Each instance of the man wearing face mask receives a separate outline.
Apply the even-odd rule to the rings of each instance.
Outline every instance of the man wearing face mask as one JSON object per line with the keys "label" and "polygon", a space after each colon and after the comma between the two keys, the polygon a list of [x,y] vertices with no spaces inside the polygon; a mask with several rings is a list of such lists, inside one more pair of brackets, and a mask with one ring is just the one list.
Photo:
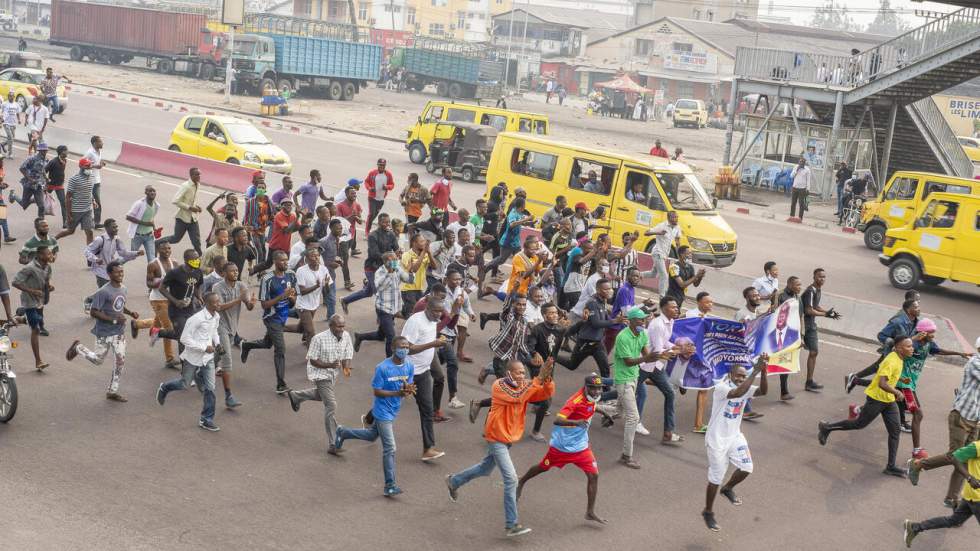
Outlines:
{"label": "man wearing face mask", "polygon": [[340,450],[345,440],[355,439],[373,442],[380,436],[382,443],[382,464],[385,483],[383,495],[390,498],[404,492],[396,485],[395,474],[395,440],[393,424],[400,410],[402,399],[415,394],[417,388],[413,382],[414,372],[412,364],[406,361],[409,354],[409,342],[402,336],[394,338],[394,353],[377,366],[372,381],[374,400],[371,412],[375,422],[367,429],[352,429],[338,425],[335,449]]}
{"label": "man wearing face mask", "polygon": [[566,362],[559,360],[564,366],[571,370],[575,370],[589,356],[594,358],[601,374],[604,378],[609,377],[610,369],[608,357],[601,343],[605,329],[614,324],[625,323],[627,319],[624,312],[615,318],[610,317],[609,304],[612,294],[611,282],[606,279],[599,279],[596,288],[596,292],[592,300],[588,301],[583,310],[583,314],[587,309],[588,313],[584,318],[577,335],[576,343],[570,359]]}
{"label": "man wearing face mask", "polygon": [[587,475],[587,511],[584,519],[604,524],[606,520],[598,516],[594,511],[598,484],[598,467],[589,442],[588,432],[593,416],[596,412],[596,405],[602,394],[602,379],[594,373],[585,378],[585,386],[568,399],[556,417],[548,451],[539,464],[533,466],[520,478],[517,489],[517,499],[521,496],[524,485],[531,479],[553,468],[562,468],[566,465],[575,465]]}
{"label": "man wearing face mask", "polygon": [[385,347],[386,355],[390,357],[395,336],[394,318],[402,309],[401,283],[412,283],[415,275],[402,270],[396,252],[386,252],[382,257],[382,267],[374,272],[375,302],[375,310],[379,326],[377,330],[366,333],[354,333],[354,352],[359,352],[360,346],[363,341],[385,341]]}
{"label": "man wearing face mask", "polygon": [[368,235],[368,255],[364,264],[364,271],[366,283],[365,287],[361,290],[341,299],[341,305],[344,312],[348,313],[348,306],[352,303],[363,298],[373,296],[376,291],[375,284],[375,272],[381,267],[383,255],[389,252],[394,252],[399,249],[397,236],[391,230],[390,217],[386,212],[377,217],[378,223],[377,229]]}

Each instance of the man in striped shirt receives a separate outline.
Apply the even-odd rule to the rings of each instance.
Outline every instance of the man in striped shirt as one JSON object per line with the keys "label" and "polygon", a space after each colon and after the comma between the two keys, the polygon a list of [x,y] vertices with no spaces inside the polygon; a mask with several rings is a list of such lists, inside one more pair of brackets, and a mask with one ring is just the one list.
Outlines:
{"label": "man in striped shirt", "polygon": [[411,270],[407,272],[401,269],[396,252],[389,251],[382,255],[382,266],[374,272],[375,300],[375,308],[379,326],[377,330],[366,333],[354,333],[353,349],[358,353],[362,341],[385,341],[386,357],[392,357],[392,344],[395,337],[394,317],[402,310],[402,298],[400,289],[401,283],[413,283],[415,275]]}

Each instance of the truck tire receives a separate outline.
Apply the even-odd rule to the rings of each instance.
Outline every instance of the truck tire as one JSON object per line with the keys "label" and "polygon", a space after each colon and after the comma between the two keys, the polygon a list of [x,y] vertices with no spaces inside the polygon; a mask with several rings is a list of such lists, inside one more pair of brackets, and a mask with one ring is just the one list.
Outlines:
{"label": "truck tire", "polygon": [[418,142],[415,142],[408,147],[409,158],[412,163],[417,164],[421,164],[425,162],[427,155],[426,149],[424,145]]}
{"label": "truck tire", "polygon": [[922,276],[921,270],[917,262],[911,258],[903,257],[893,261],[889,267],[888,275],[890,283],[895,287],[902,290],[910,290],[915,288],[918,284]]}
{"label": "truck tire", "polygon": [[343,84],[342,100],[347,101],[353,100],[357,90],[355,84],[351,82],[347,82]]}
{"label": "truck tire", "polygon": [[277,84],[273,79],[267,78],[262,78],[259,83],[258,90],[258,95],[260,96],[264,95],[266,89],[278,90]]}
{"label": "truck tire", "polygon": [[281,92],[287,92],[290,96],[294,91],[294,86],[292,81],[287,78],[279,78],[277,85],[277,89]]}
{"label": "truck tire", "polygon": [[438,82],[436,86],[437,95],[444,97],[448,97],[448,85],[444,82]]}
{"label": "truck tire", "polygon": [[109,54],[108,59],[109,63],[113,65],[120,65],[124,60],[124,56],[121,54]]}
{"label": "truck tire", "polygon": [[466,166],[462,168],[461,174],[462,178],[465,182],[475,182],[475,172],[473,168],[469,166]]}
{"label": "truck tire", "polygon": [[327,89],[327,98],[330,100],[337,101],[341,99],[343,95],[343,86],[341,82],[337,81],[332,81]]}
{"label": "truck tire", "polygon": [[172,74],[174,67],[173,61],[169,59],[162,59],[158,62],[157,69],[161,74]]}
{"label": "truck tire", "polygon": [[71,60],[76,61],[81,61],[84,54],[83,50],[78,46],[72,46],[69,51],[69,55]]}
{"label": "truck tire", "polygon": [[883,249],[883,245],[886,229],[884,225],[880,224],[874,224],[868,227],[867,227],[864,233],[864,244],[870,249],[880,251]]}
{"label": "truck tire", "polygon": [[418,82],[414,82],[411,86],[413,90],[420,92],[425,88],[426,84],[425,82],[421,81],[416,81]]}
{"label": "truck tire", "polygon": [[453,82],[448,87],[448,93],[450,98],[457,98],[461,97],[463,89],[459,83]]}
{"label": "truck tire", "polygon": [[214,64],[210,63],[205,63],[200,70],[200,78],[203,80],[208,81],[212,80],[215,74],[216,69]]}

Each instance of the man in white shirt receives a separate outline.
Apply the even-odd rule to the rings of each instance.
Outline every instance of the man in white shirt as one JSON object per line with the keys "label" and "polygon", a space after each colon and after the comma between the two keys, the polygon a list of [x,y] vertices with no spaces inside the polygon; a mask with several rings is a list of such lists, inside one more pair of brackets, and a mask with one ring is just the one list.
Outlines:
{"label": "man in white shirt", "polygon": [[[301,391],[288,390],[287,395],[293,412],[298,412],[303,401],[312,400],[321,401],[324,407],[324,422],[328,445],[327,454],[338,456],[341,452],[336,443],[337,429],[335,414],[337,406],[334,387],[338,376],[342,372],[345,377],[349,378],[351,373],[351,362],[353,355],[353,345],[350,335],[345,331],[346,321],[342,315],[336,314],[329,319],[329,329],[316,335],[311,339],[307,355],[307,377],[315,386]],[[320,293],[313,293],[318,298]]]}
{"label": "man in white shirt", "polygon": [[91,146],[83,157],[92,162],[91,177],[94,183],[93,192],[93,197],[95,202],[94,219],[96,228],[102,228],[101,217],[102,213],[100,192],[102,180],[101,175],[101,169],[105,167],[107,163],[101,158],[101,151],[103,144],[101,137],[96,135],[90,138],[90,142]]}
{"label": "man in white shirt", "polygon": [[28,150],[28,155],[35,153],[33,149],[38,143],[43,142],[43,134],[46,128],[50,111],[41,102],[40,96],[34,96],[32,103],[26,110],[24,123],[28,130],[30,138],[30,144]]}
{"label": "man in white shirt", "polygon": [[[203,407],[199,422],[200,428],[213,432],[220,430],[213,422],[215,410],[215,352],[220,349],[219,343],[218,326],[220,319],[217,309],[220,302],[218,294],[211,292],[204,297],[204,308],[190,317],[184,325],[179,342],[185,347],[180,356],[182,366],[180,377],[161,384],[158,388],[156,397],[159,404],[164,405],[167,394],[172,391],[185,390],[194,380],[203,395]],[[229,353],[224,349],[219,351],[223,354]]]}
{"label": "man in white shirt", "polygon": [[459,229],[467,229],[472,240],[477,235],[475,225],[469,222],[470,218],[470,214],[467,209],[461,208],[457,210],[458,220],[451,223],[446,226],[447,230],[452,231],[457,238],[457,243],[459,240]]}
{"label": "man in white shirt", "polygon": [[433,422],[433,378],[430,370],[436,349],[446,346],[446,338],[437,335],[437,326],[444,313],[446,306],[444,302],[433,299],[427,301],[425,310],[411,315],[403,327],[401,335],[410,342],[408,359],[414,368],[414,381],[417,387],[416,400],[419,412],[423,445],[422,461],[430,461],[443,456],[446,452],[436,449]]}
{"label": "man in white shirt", "polygon": [[13,159],[13,144],[15,136],[16,127],[21,123],[21,109],[19,103],[15,102],[14,91],[9,91],[7,98],[0,107],[0,113],[2,113],[2,120],[6,137],[4,148],[5,157],[8,159]]}
{"label": "man in white shirt", "polygon": [[[708,483],[705,508],[702,513],[705,524],[712,531],[720,531],[713,512],[713,504],[728,468],[728,462],[737,468],[721,489],[721,493],[734,505],[741,505],[742,501],[733,491],[734,486],[746,479],[753,470],[753,462],[746,439],[740,429],[743,411],[746,403],[754,394],[765,395],[768,389],[767,374],[768,355],[761,354],[750,376],[742,366],[735,366],[730,373],[718,381],[713,390],[712,411],[705,437],[705,442],[708,460]],[[762,375],[759,387],[752,384],[757,375]]]}
{"label": "man in white shirt", "polygon": [[667,215],[667,220],[650,229],[645,232],[645,236],[656,235],[655,243],[651,251],[653,262],[653,269],[656,273],[658,284],[658,293],[661,297],[666,295],[669,281],[666,262],[670,255],[671,246],[676,248],[680,246],[681,229],[678,223],[678,216],[676,211],[669,211]]}
{"label": "man in white shirt", "polygon": [[779,295],[779,282],[778,277],[779,273],[779,269],[775,261],[767,261],[764,265],[764,275],[754,280],[752,285],[759,293],[761,300],[772,300]]}
{"label": "man in white shirt", "polygon": [[[637,394],[637,407],[641,420],[646,397],[645,380],[649,379],[664,397],[664,425],[662,443],[675,445],[684,440],[683,436],[675,434],[675,408],[674,404],[675,396],[674,390],[664,370],[665,366],[664,360],[675,356],[674,344],[671,340],[674,320],[679,317],[679,306],[673,298],[667,297],[662,297],[659,302],[660,316],[653,317],[647,326],[649,351],[662,354],[658,361],[640,364],[638,387],[645,389]],[[645,433],[649,434],[648,430],[644,428]]]}
{"label": "man in white shirt", "polygon": [[791,207],[791,217],[796,217],[796,205],[799,204],[800,210],[799,218],[802,220],[804,214],[806,199],[811,186],[812,173],[806,162],[806,159],[801,157],[797,166],[793,170],[791,174],[792,182]]}
{"label": "man in white shirt", "polygon": [[320,253],[318,248],[314,247],[305,251],[305,263],[295,270],[298,290],[295,307],[299,314],[300,324],[303,334],[303,341],[309,343],[315,334],[314,321],[314,316],[322,301],[322,290],[330,285],[332,281],[328,270],[320,261]]}

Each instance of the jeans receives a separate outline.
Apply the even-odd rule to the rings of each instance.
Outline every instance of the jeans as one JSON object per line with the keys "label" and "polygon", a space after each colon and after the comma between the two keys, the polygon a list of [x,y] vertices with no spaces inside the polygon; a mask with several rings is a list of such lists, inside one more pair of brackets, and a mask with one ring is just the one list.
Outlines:
{"label": "jeans", "polygon": [[433,383],[431,371],[426,371],[422,373],[414,376],[414,383],[417,387],[417,391],[415,397],[419,413],[423,445],[423,450],[427,450],[435,446],[435,442],[433,420]]}
{"label": "jeans", "polygon": [[5,153],[7,158],[13,158],[13,143],[15,138],[16,126],[14,125],[8,125],[4,124],[5,137],[5,141],[4,145]]}
{"label": "jeans", "polygon": [[368,198],[369,210],[365,228],[365,235],[370,235],[372,224],[375,219],[381,211],[384,205],[384,199],[377,200],[379,199]]}
{"label": "jeans", "polygon": [[200,420],[209,422],[213,421],[215,410],[215,368],[213,360],[209,360],[204,366],[196,366],[187,361],[182,359],[182,365],[181,376],[165,383],[161,387],[165,397],[170,391],[184,390],[189,387],[192,380],[196,381],[198,389],[203,395],[203,406]]}
{"label": "jeans", "polygon": [[349,305],[349,304],[361,299],[370,297],[375,294],[374,271],[365,270],[364,274],[366,281],[366,285],[360,290],[349,295],[341,300],[345,304]]}
{"label": "jeans", "polygon": [[124,367],[126,354],[126,343],[125,332],[118,335],[96,337],[96,345],[94,351],[87,348],[81,344],[77,345],[76,349],[78,353],[94,365],[101,365],[104,359],[111,349],[113,356],[113,368],[111,377],[106,391],[113,394],[118,392],[120,377]]}
{"label": "jeans", "polygon": [[275,373],[278,387],[287,386],[284,379],[285,365],[285,345],[283,336],[284,324],[267,319],[262,322],[264,322],[266,329],[266,333],[262,340],[256,341],[248,341],[241,346],[247,345],[253,349],[266,349],[273,348]]}
{"label": "jeans", "polygon": [[666,295],[669,283],[669,277],[666,265],[666,258],[657,253],[652,256],[653,264],[653,270],[656,274],[658,289],[658,294],[662,297]]}
{"label": "jeans", "polygon": [[[202,254],[201,247],[199,225],[197,221],[189,224],[178,218],[175,221],[174,233],[170,236],[163,237],[156,240],[155,245],[165,242],[169,243],[173,245],[179,243],[183,238],[185,233],[189,235],[193,248],[197,251],[199,255]],[[98,221],[100,215],[97,210],[96,219]]]}
{"label": "jeans", "polygon": [[844,185],[838,185],[836,189],[838,201],[837,202],[837,213],[841,214],[845,205],[844,200]]}
{"label": "jeans", "polygon": [[64,187],[60,189],[55,189],[50,192],[54,194],[57,198],[59,204],[62,223],[63,227],[67,227],[67,215],[65,198],[65,192]]}
{"label": "jeans", "polygon": [[341,426],[337,431],[342,444],[344,440],[355,439],[373,442],[380,436],[382,443],[382,462],[385,484],[385,488],[390,488],[396,486],[395,473],[395,458],[396,446],[393,428],[393,421],[383,421],[375,419],[373,425],[367,429],[352,429]]}
{"label": "jeans", "polygon": [[[94,221],[96,225],[101,224],[102,214],[102,204],[100,190],[101,192],[101,182],[96,182],[93,186],[93,199],[97,205],[94,209]],[[198,251],[200,255],[200,251],[198,247]]]}
{"label": "jeans", "polygon": [[322,295],[323,293],[323,302],[327,309],[327,315],[328,319],[336,313],[336,282],[333,278],[329,286],[323,288]]}
{"label": "jeans", "polygon": [[654,386],[664,395],[664,433],[673,432],[675,427],[674,410],[675,392],[669,381],[665,371],[660,369],[648,372],[641,369],[639,373],[637,399],[637,407],[639,416],[642,417],[644,407],[646,399],[645,382],[648,379],[654,382]]}
{"label": "jeans", "polygon": [[602,377],[609,377],[610,369],[608,357],[600,341],[591,341],[579,339],[576,343],[571,356],[567,363],[561,363],[571,370],[575,370],[587,357],[592,356],[595,360]]}
{"label": "jeans", "polygon": [[804,215],[805,203],[808,192],[806,189],[798,188],[792,188],[791,201],[791,217],[796,217],[796,207],[798,203],[799,205],[800,212],[799,217],[802,221]]}
{"label": "jeans", "polygon": [[60,107],[59,98],[56,94],[51,96],[47,96],[48,104],[50,111],[50,117],[52,121],[54,116],[60,113]]}
{"label": "jeans", "polygon": [[487,452],[482,461],[464,470],[454,474],[449,479],[449,484],[454,488],[458,488],[466,484],[475,478],[489,475],[495,466],[500,470],[504,483],[504,502],[505,528],[509,529],[518,524],[518,515],[516,493],[518,480],[517,473],[509,453],[510,444],[506,444],[498,442],[487,442]]}
{"label": "jeans", "polygon": [[18,202],[25,211],[33,204],[37,206],[37,217],[42,218],[45,216],[44,201],[44,195],[43,186],[39,184],[29,187],[22,182],[22,194]]}
{"label": "jeans", "polygon": [[130,250],[137,251],[142,247],[145,251],[145,255],[148,262],[154,261],[155,257],[155,240],[152,232],[147,234],[137,234],[132,238]]}
{"label": "jeans", "polygon": [[837,422],[827,426],[829,431],[843,430],[845,431],[862,429],[868,426],[880,413],[888,432],[888,467],[894,467],[900,438],[900,427],[898,407],[895,402],[883,402],[868,397],[857,419]]}
{"label": "jeans", "polygon": [[944,528],[959,527],[964,523],[972,516],[976,518],[980,523],[980,502],[964,500],[960,500],[952,515],[944,517],[936,517],[921,522],[914,525],[917,531],[921,531]]}
{"label": "jeans", "polygon": [[[455,343],[455,339],[451,339],[446,346],[437,351],[438,360],[446,365],[446,379],[448,379],[448,385],[449,393],[451,397],[456,395],[458,391],[458,375],[459,369],[458,360]],[[435,406],[437,410],[440,409],[440,400],[435,400]],[[438,394],[441,400],[442,389],[441,383]]]}
{"label": "jeans", "polygon": [[632,457],[633,453],[633,443],[637,425],[639,421],[639,415],[637,407],[637,381],[629,381],[624,383],[619,383],[615,385],[618,396],[618,411],[624,420],[624,430],[623,455],[627,457]]}
{"label": "jeans", "polygon": [[300,391],[294,391],[293,395],[296,401],[299,402],[310,400],[322,402],[324,409],[324,425],[328,443],[328,447],[333,447],[334,443],[334,438],[337,433],[338,427],[335,417],[337,405],[335,394],[334,386],[336,375],[336,370],[330,370],[334,373],[327,378],[313,381],[314,387]]}
{"label": "jeans", "polygon": [[[384,341],[385,345],[386,357],[391,357],[392,353],[392,343],[395,336],[394,315],[382,311],[376,308],[376,314],[379,325],[378,329],[368,333],[360,334],[361,341]],[[450,392],[454,394],[452,379],[450,385]]]}
{"label": "jeans", "polygon": [[[432,386],[433,388],[432,395],[433,413],[441,411],[441,402],[446,380],[446,375],[439,357],[434,356],[433,360],[430,365],[430,372],[432,379]],[[452,346],[451,342],[446,347]]]}

